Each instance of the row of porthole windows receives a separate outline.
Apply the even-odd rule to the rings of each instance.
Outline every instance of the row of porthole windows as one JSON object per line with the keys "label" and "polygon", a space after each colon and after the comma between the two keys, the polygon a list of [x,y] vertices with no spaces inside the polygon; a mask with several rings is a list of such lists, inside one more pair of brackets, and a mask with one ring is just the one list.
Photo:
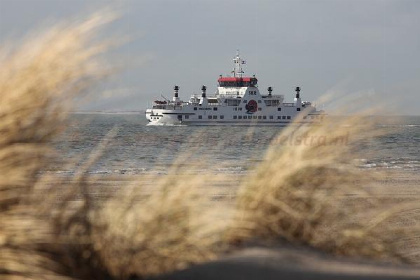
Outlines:
{"label": "row of porthole windows", "polygon": [[159,117],[151,117],[151,119],[156,119],[156,120],[161,118]]}
{"label": "row of porthole windows", "polygon": [[[237,115],[233,116],[233,119],[267,119],[267,116],[253,116],[249,115],[241,116],[242,115],[236,116]],[[218,115],[208,115],[208,119],[218,119],[218,116],[220,119],[224,119],[224,115],[216,116]],[[290,120],[291,118],[291,116],[277,116],[277,119],[281,119],[285,120],[286,119]],[[189,115],[185,115],[184,117],[185,119],[189,119]],[[268,119],[274,119],[274,116],[268,116]],[[200,115],[199,114],[198,119],[202,119],[202,115]],[[305,116],[304,118],[306,118]],[[313,116],[312,117],[313,119]],[[153,120],[153,117],[152,118]]]}
{"label": "row of porthole windows", "polygon": [[[236,107],[232,109],[235,111],[239,111],[237,110],[242,111],[242,107],[238,107],[237,109]],[[277,111],[281,111],[282,108],[278,107],[280,108],[277,108]],[[260,111],[263,109],[260,107],[258,107],[258,110]],[[297,108],[297,111],[301,111],[301,108]]]}
{"label": "row of porthole windows", "polygon": [[247,115],[249,116],[233,116],[233,119],[265,119],[268,117],[264,116],[253,116]]}
{"label": "row of porthole windows", "polygon": [[[267,119],[267,117],[268,116],[254,116],[256,115],[252,116],[248,115],[249,116],[242,116],[238,115],[240,116],[233,116],[233,119]],[[291,116],[277,116],[277,119],[286,119],[290,120],[291,118]],[[268,118],[270,119],[274,119],[274,116],[269,116]]]}
{"label": "row of porthole windows", "polygon": [[[221,118],[219,119],[224,119],[224,115],[216,116],[218,115],[208,115],[208,119],[216,119]],[[202,117],[204,116],[200,115],[199,114],[198,119],[202,119]]]}
{"label": "row of porthole windows", "polygon": [[[237,107],[233,108],[234,111],[238,111],[236,110],[242,111],[242,107]],[[218,108],[217,107],[213,107],[213,110],[216,111],[217,111]],[[301,108],[297,108],[297,111],[301,111]],[[281,110],[280,106],[277,110],[280,111],[281,111]],[[244,99],[243,103],[247,103],[246,99],[245,101]],[[260,111],[262,110],[259,106],[258,110]],[[258,103],[261,103],[261,100],[258,100]],[[197,107],[194,107],[194,110],[197,110]]]}
{"label": "row of porthole windows", "polygon": [[[208,119],[216,119],[219,117],[216,115],[208,115]],[[218,116],[221,118],[219,119],[224,119],[224,116],[222,115]]]}

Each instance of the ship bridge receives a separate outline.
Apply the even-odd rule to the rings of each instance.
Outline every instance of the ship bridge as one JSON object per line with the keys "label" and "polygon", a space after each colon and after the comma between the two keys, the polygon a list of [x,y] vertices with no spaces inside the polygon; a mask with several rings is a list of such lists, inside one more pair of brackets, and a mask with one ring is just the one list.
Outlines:
{"label": "ship bridge", "polygon": [[221,76],[218,80],[219,87],[256,87],[258,81],[256,77],[223,77]]}
{"label": "ship bridge", "polygon": [[239,51],[238,49],[236,56],[233,60],[234,64],[234,68],[232,72],[234,76],[228,77],[223,77],[221,74],[219,79],[218,80],[219,87],[225,88],[229,88],[252,87],[257,87],[257,84],[258,80],[255,76],[255,75],[251,77],[243,76],[244,72],[242,66],[242,65],[246,64],[246,61],[240,58]]}

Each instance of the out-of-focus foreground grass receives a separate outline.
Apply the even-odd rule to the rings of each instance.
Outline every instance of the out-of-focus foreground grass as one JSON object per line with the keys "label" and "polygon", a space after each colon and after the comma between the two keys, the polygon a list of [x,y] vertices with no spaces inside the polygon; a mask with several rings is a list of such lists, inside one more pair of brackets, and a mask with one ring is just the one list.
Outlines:
{"label": "out-of-focus foreground grass", "polygon": [[[417,232],[414,228],[399,228],[388,222],[403,210],[412,209],[412,204],[390,209],[376,198],[370,186],[375,177],[354,167],[352,163],[352,148],[364,139],[379,135],[371,124],[360,121],[360,117],[343,118],[338,121],[327,119],[321,126],[294,126],[284,129],[268,150],[265,160],[248,176],[239,189],[236,206],[231,218],[216,207],[206,207],[206,193],[200,186],[214,177],[206,174],[180,176],[185,170],[175,165],[169,176],[157,178],[154,190],[146,190],[141,184],[131,183],[105,202],[97,203],[89,191],[94,185],[86,170],[106,146],[104,142],[69,182],[41,172],[58,155],[53,150],[51,142],[63,128],[74,98],[87,93],[108,74],[99,56],[107,49],[107,45],[93,39],[96,31],[114,16],[100,14],[82,22],[58,25],[19,46],[14,50],[1,50],[0,89],[0,273],[1,279],[126,279],[132,276],[146,277],[184,268],[192,264],[211,260],[247,241],[272,242],[283,240],[307,245],[336,254],[398,260],[408,260],[396,242]],[[318,140],[308,145],[285,145],[290,139],[313,137]],[[357,135],[357,139],[341,145],[330,144],[349,135]],[[349,195],[357,195],[358,200],[348,200]],[[226,216],[225,222],[214,217]],[[322,140],[325,135],[331,142],[327,143]]]}

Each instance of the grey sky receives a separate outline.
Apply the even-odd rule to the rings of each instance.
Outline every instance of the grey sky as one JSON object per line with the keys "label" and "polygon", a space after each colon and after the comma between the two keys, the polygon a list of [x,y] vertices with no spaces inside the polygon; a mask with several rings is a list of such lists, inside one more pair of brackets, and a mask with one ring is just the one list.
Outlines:
{"label": "grey sky", "polygon": [[[94,100],[85,108],[95,110],[141,110],[162,94],[170,97],[175,83],[181,87],[180,94],[185,100],[193,93],[198,93],[202,84],[208,85],[209,92],[215,92],[218,74],[228,74],[232,67],[232,60],[237,48],[247,61],[246,70],[247,74],[256,74],[259,79],[260,90],[265,92],[267,86],[273,86],[275,93],[285,94],[288,101],[292,100],[294,86],[301,86],[303,98],[311,102],[327,92],[335,91],[341,95],[357,92],[371,104],[389,101],[389,109],[394,109],[397,114],[420,114],[420,1],[398,0],[394,1],[378,0],[327,1],[231,0],[150,1],[130,0],[118,2],[123,11],[123,17],[106,31],[111,34],[131,37],[132,41],[113,53],[114,57],[119,57],[127,66],[127,71],[116,76],[112,84],[112,95]],[[0,41],[19,36],[36,27],[46,25],[51,21],[90,12],[111,1],[51,0],[0,0]]]}

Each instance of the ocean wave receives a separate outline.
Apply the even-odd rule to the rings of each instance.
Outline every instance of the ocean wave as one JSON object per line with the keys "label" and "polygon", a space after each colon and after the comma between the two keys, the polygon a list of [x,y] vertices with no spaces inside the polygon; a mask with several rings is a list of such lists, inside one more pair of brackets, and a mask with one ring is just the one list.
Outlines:
{"label": "ocean wave", "polygon": [[386,161],[387,160],[375,160],[359,159],[356,161],[356,165],[360,168],[367,168],[367,169],[371,168],[386,169],[401,169],[413,171],[414,170],[420,170],[420,161],[415,160],[401,159],[394,159]]}
{"label": "ocean wave", "polygon": [[216,168],[215,171],[217,171],[219,173],[238,174],[243,173],[247,173],[247,169],[245,167],[239,166],[234,166],[230,167],[224,167]]}
{"label": "ocean wave", "polygon": [[188,125],[176,124],[160,123],[151,123],[153,122],[149,123],[148,122],[147,126],[164,126],[177,127],[182,126],[186,126]]}
{"label": "ocean wave", "polygon": [[400,128],[407,127],[420,127],[420,124],[381,124],[376,126],[381,127],[402,127]]}

